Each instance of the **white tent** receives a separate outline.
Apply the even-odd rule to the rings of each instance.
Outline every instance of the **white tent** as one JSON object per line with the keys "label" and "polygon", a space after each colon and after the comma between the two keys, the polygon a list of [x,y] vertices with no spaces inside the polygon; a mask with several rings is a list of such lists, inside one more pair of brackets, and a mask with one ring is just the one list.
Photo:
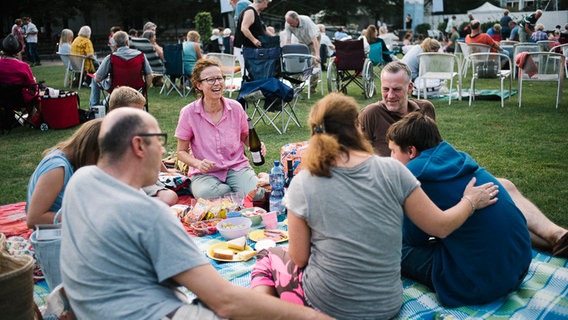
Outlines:
{"label": "white tent", "polygon": [[468,10],[468,14],[470,13],[475,15],[476,14],[487,14],[502,13],[505,9],[494,5],[488,2],[485,2],[484,4],[477,8],[470,10]]}

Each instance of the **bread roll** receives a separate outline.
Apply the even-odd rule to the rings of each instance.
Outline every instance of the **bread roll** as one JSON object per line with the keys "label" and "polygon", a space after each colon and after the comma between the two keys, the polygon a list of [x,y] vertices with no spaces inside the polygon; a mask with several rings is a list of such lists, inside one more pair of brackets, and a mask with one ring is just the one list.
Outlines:
{"label": "bread roll", "polygon": [[218,248],[213,250],[213,256],[216,258],[226,260],[233,260],[234,254],[234,252],[233,251],[229,249],[224,249]]}
{"label": "bread roll", "polygon": [[229,248],[242,251],[243,250],[246,248],[246,240],[245,236],[241,236],[243,237],[236,238],[231,240],[227,242]]}

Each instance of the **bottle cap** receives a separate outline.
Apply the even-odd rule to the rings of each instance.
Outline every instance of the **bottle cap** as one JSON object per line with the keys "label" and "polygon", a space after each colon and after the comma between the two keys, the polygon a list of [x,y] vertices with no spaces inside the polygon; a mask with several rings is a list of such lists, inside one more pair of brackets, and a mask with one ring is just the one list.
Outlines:
{"label": "bottle cap", "polygon": [[280,166],[280,162],[278,161],[274,161],[274,166],[276,167]]}

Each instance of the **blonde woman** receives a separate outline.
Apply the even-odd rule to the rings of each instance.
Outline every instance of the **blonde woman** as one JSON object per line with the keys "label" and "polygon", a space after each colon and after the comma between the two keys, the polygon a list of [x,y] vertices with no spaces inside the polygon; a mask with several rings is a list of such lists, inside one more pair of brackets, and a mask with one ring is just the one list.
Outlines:
{"label": "blonde woman", "polygon": [[432,39],[428,37],[422,41],[421,45],[415,45],[406,53],[402,59],[403,62],[407,64],[410,68],[412,72],[412,81],[414,82],[417,77],[418,77],[419,73],[419,63],[418,54],[422,53],[433,52],[438,52],[441,47],[440,43],[436,39]]}
{"label": "blonde woman", "polygon": [[187,33],[187,40],[183,44],[183,51],[184,71],[186,75],[191,76],[194,67],[197,61],[202,58],[202,54],[199,42],[200,40],[200,34],[196,31],[192,30]]}
{"label": "blonde woman", "polygon": [[26,219],[28,227],[32,229],[38,224],[52,224],[56,213],[61,208],[64,191],[69,180],[75,171],[83,166],[96,164],[99,155],[98,136],[102,119],[94,119],[83,124],[70,138],[43,152],[43,158],[32,175],[29,182],[26,209],[27,218]]}
{"label": "blonde woman", "polygon": [[68,29],[63,29],[61,32],[60,39],[58,45],[58,53],[63,54],[63,55],[60,55],[60,57],[66,67],[69,66],[69,57],[64,54],[70,54],[71,52],[71,45],[73,41],[74,35],[72,30]]}

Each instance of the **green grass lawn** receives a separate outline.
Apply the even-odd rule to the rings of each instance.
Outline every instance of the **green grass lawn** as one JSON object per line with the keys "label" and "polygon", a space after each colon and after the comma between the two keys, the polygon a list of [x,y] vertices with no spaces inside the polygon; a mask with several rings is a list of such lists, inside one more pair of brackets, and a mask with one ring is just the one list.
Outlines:
{"label": "green grass lawn", "polygon": [[[468,107],[468,101],[453,101],[450,107],[447,101],[432,100],[436,107],[437,120],[443,137],[456,147],[470,154],[483,166],[496,176],[511,179],[530,200],[535,203],[556,223],[568,228],[568,89],[564,86],[564,101],[555,109],[555,86],[531,82],[523,90],[523,107],[519,109],[516,95],[501,108],[499,101],[476,101],[472,107]],[[41,159],[41,152],[71,135],[77,128],[42,131],[25,127],[15,128],[10,134],[0,136],[0,205],[26,200],[26,191],[29,177]],[[269,171],[272,161],[279,158],[280,147],[286,143],[308,139],[309,131],[305,125],[310,106],[322,96],[318,92],[308,101],[305,94],[298,104],[296,110],[303,127],[291,126],[286,134],[278,135],[273,128],[260,123],[256,127],[261,140],[265,142],[268,150],[265,166],[254,168],[258,171]],[[158,119],[163,131],[169,133],[167,151],[175,151],[176,145],[174,134],[180,109],[196,98],[191,95],[183,99],[174,92],[168,96],[159,94],[159,88],[151,88],[149,94],[149,112]],[[33,69],[35,77],[50,87],[62,88],[64,71],[63,66],[40,66]],[[365,99],[360,88],[351,85],[348,94],[356,98],[361,107],[379,99],[377,95],[371,99]],[[498,89],[498,80],[476,82],[476,88]],[[90,89],[80,89],[81,108],[88,108]],[[464,79],[465,88],[469,88],[469,79]],[[377,78],[376,85],[381,84]]]}

